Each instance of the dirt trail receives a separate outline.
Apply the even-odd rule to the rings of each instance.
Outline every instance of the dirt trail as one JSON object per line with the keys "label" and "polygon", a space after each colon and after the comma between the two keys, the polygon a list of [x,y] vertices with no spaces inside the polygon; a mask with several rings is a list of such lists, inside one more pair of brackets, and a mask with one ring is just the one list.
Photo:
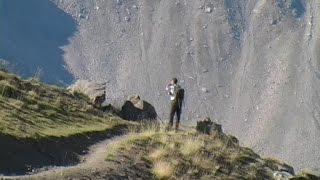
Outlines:
{"label": "dirt trail", "polygon": [[[127,135],[122,136],[117,136],[112,138],[108,138],[93,145],[89,149],[88,153],[80,158],[81,162],[74,166],[47,167],[43,168],[43,170],[39,170],[39,172],[31,175],[17,176],[6,176],[0,177],[0,179],[74,179],[69,177],[71,176],[87,172],[91,172],[92,173],[101,171],[113,165],[112,164],[108,164],[105,160],[108,151],[113,144],[118,141],[127,137]],[[87,180],[92,178],[85,178],[85,175],[80,175]]]}

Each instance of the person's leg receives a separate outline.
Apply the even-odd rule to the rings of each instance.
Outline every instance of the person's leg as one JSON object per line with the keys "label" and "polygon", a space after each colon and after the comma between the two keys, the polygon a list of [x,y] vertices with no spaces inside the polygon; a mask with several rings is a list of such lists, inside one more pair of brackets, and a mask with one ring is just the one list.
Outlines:
{"label": "person's leg", "polygon": [[177,115],[177,119],[175,129],[178,130],[180,122],[181,112],[181,108],[179,107],[177,107],[176,111]]}
{"label": "person's leg", "polygon": [[176,110],[175,107],[175,105],[172,101],[171,103],[170,112],[170,116],[169,120],[168,129],[172,127],[173,125],[173,121]]}

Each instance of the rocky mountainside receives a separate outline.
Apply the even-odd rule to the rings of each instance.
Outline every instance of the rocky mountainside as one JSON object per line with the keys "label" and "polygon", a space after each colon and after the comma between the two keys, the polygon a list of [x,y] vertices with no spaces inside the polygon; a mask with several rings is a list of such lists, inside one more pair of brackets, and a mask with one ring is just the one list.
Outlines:
{"label": "rocky mountainside", "polygon": [[236,135],[245,145],[250,146],[260,153],[281,158],[298,169],[309,167],[319,168],[320,158],[320,131],[319,90],[320,85],[319,56],[319,12],[320,2],[316,0],[220,0],[216,1],[202,0],[109,0],[31,0],[20,7],[19,0],[1,0],[0,7],[1,28],[0,58],[12,62],[20,61],[24,63],[32,70],[39,66],[44,69],[44,77],[53,82],[60,80],[70,82],[70,73],[77,79],[88,79],[106,82],[107,101],[115,104],[130,94],[139,94],[155,106],[160,117],[167,118],[168,98],[163,88],[173,76],[178,78],[187,91],[183,119],[183,123],[193,123],[192,119],[202,116],[216,117],[224,126],[226,131]]}

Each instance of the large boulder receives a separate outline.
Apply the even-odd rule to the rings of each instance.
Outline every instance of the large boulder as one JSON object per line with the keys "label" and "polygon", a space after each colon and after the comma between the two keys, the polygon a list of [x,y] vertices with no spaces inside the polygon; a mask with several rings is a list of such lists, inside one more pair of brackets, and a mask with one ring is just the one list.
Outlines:
{"label": "large boulder", "polygon": [[120,112],[120,116],[124,119],[128,120],[132,120],[136,121],[141,120],[156,120],[157,116],[158,116],[154,107],[149,103],[141,99],[139,95],[132,95],[134,96],[129,96],[122,107]]}
{"label": "large boulder", "polygon": [[105,101],[106,91],[105,92],[106,87],[106,83],[94,82],[87,80],[78,80],[77,82],[67,88],[72,93],[81,93],[89,97],[91,102],[95,105],[97,106],[101,106],[101,104]]}
{"label": "large boulder", "polygon": [[211,119],[207,117],[200,121],[197,121],[197,123],[196,130],[201,133],[210,135],[211,134],[219,134],[223,133],[222,128],[222,126],[221,125],[216,123],[212,121],[211,120]]}

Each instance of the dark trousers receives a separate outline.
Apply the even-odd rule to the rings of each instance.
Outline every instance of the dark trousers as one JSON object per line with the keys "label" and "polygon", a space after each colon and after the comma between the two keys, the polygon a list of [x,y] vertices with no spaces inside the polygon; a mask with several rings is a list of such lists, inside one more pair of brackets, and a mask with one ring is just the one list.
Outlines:
{"label": "dark trousers", "polygon": [[170,112],[169,127],[170,129],[173,125],[173,122],[175,114],[176,114],[177,118],[176,124],[175,128],[178,129],[180,121],[181,113],[181,104],[175,101],[172,101],[171,104]]}

